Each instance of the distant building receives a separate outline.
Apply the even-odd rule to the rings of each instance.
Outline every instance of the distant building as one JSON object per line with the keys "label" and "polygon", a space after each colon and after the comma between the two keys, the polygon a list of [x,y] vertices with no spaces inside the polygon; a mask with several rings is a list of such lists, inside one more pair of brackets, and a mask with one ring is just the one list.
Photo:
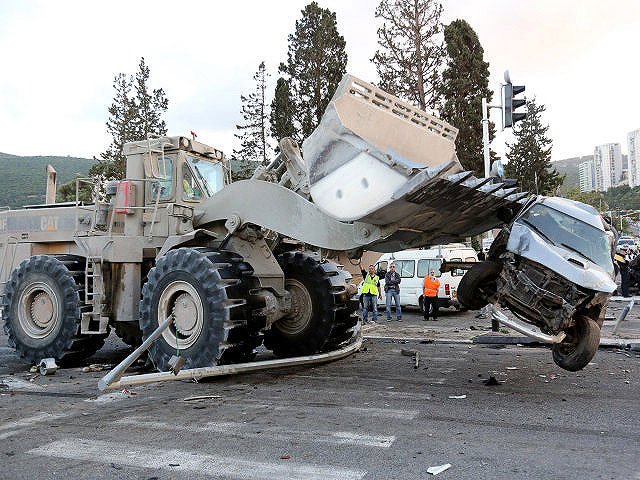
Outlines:
{"label": "distant building", "polygon": [[581,192],[588,192],[596,190],[596,181],[595,168],[593,160],[589,160],[584,162],[583,162],[578,165],[579,177],[579,188]]}
{"label": "distant building", "polygon": [[621,147],[619,143],[611,143],[597,146],[594,148],[594,159],[596,190],[601,191],[606,191],[610,188],[618,185],[622,178],[622,160]]}
{"label": "distant building", "polygon": [[628,133],[627,137],[628,143],[628,176],[629,186],[632,187],[640,186],[640,129],[638,129]]}

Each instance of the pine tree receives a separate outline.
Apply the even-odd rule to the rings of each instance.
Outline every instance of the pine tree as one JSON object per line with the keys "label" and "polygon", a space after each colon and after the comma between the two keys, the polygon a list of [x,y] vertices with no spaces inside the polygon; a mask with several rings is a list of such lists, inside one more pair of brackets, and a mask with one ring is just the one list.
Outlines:
{"label": "pine tree", "polygon": [[[472,170],[479,177],[484,176],[484,163],[482,133],[482,98],[485,97],[489,103],[492,97],[492,92],[489,88],[489,64],[483,60],[483,50],[476,33],[465,20],[456,20],[444,28],[444,33],[447,56],[447,66],[443,73],[440,88],[441,95],[440,116],[459,130],[456,142],[456,149],[458,157],[465,169]],[[494,134],[494,126],[490,123],[490,139]]]}
{"label": "pine tree", "polygon": [[270,123],[270,128],[271,134],[277,145],[284,137],[295,137],[295,130],[293,122],[294,111],[289,84],[286,79],[280,77],[277,81],[274,97],[271,104]]}
{"label": "pine tree", "polygon": [[346,73],[347,55],[345,50],[346,42],[338,32],[336,14],[328,9],[323,9],[314,1],[301,10],[302,16],[295,24],[295,32],[288,37],[289,42],[287,63],[280,64],[280,71],[288,76],[292,99],[293,115],[297,139],[301,140],[310,135],[317,126],[342,77]]}
{"label": "pine tree", "polygon": [[516,139],[513,144],[508,145],[510,150],[506,155],[508,162],[505,168],[505,177],[517,179],[521,188],[532,193],[547,194],[554,193],[564,180],[564,175],[559,174],[551,165],[551,157],[552,141],[547,135],[549,127],[542,124],[541,114],[547,109],[544,105],[537,105],[535,99],[527,100],[527,117],[523,120],[512,130]]}
{"label": "pine tree", "polygon": [[437,105],[439,73],[443,59],[444,51],[441,32],[443,28],[440,19],[443,8],[437,0],[381,0],[375,12],[376,18],[382,18],[383,24],[378,30],[378,43],[380,47],[372,59],[376,66],[382,89],[417,105],[422,109],[433,108]]}
{"label": "pine tree", "polygon": [[241,94],[241,114],[243,118],[243,123],[235,126],[239,133],[233,135],[240,141],[240,148],[232,153],[232,175],[234,180],[249,178],[259,164],[267,165],[272,152],[267,136],[267,131],[269,127],[266,100],[266,91],[268,74],[263,60],[253,78],[255,82],[255,90],[246,96]]}
{"label": "pine tree", "polygon": [[164,135],[168,132],[162,116],[168,108],[168,102],[163,89],[155,89],[149,94],[147,85],[150,75],[150,69],[145,63],[144,58],[141,58],[138,71],[135,77],[121,73],[115,75],[113,84],[115,92],[113,102],[108,110],[109,117],[106,123],[107,129],[112,138],[112,142],[101,156],[100,162],[92,167],[89,173],[93,175],[103,175],[107,178],[124,178],[126,172],[125,157],[123,153],[123,147],[125,143],[133,141],[146,139],[149,134]]}

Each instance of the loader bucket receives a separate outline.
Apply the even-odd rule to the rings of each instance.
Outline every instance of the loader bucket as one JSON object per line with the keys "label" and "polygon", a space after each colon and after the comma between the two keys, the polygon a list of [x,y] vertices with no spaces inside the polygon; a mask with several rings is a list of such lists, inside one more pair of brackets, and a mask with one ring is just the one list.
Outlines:
{"label": "loader bucket", "polygon": [[353,76],[348,75],[343,78],[325,112],[320,124],[303,144],[304,157],[309,176],[310,192],[315,204],[327,214],[341,221],[357,221],[393,202],[395,194],[420,172],[426,169],[448,175],[459,173],[462,169],[455,152],[456,129],[433,116]]}

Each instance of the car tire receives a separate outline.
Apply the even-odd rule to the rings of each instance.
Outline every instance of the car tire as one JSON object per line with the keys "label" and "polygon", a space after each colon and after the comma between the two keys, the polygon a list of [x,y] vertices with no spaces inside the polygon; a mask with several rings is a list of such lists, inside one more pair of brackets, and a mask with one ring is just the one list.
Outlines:
{"label": "car tire", "polygon": [[490,261],[484,261],[478,263],[468,270],[461,280],[457,290],[458,300],[462,307],[472,310],[478,310],[489,303],[488,299],[496,290],[496,281],[502,268],[500,262]]}
{"label": "car tire", "polygon": [[575,372],[581,370],[588,365],[595,355],[599,346],[600,338],[600,328],[597,322],[593,319],[584,315],[578,315],[575,320],[575,325],[567,332],[567,336],[563,342],[553,345],[552,350],[554,362],[560,367],[568,371]]}

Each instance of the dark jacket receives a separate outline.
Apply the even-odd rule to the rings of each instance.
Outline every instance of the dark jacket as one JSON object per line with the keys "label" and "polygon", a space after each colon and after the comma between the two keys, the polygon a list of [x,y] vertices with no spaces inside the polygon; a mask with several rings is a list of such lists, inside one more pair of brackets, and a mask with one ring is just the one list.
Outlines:
{"label": "dark jacket", "polygon": [[392,272],[388,271],[385,276],[385,285],[384,289],[386,293],[390,289],[395,289],[396,293],[400,291],[399,285],[401,281],[401,278],[398,272]]}

